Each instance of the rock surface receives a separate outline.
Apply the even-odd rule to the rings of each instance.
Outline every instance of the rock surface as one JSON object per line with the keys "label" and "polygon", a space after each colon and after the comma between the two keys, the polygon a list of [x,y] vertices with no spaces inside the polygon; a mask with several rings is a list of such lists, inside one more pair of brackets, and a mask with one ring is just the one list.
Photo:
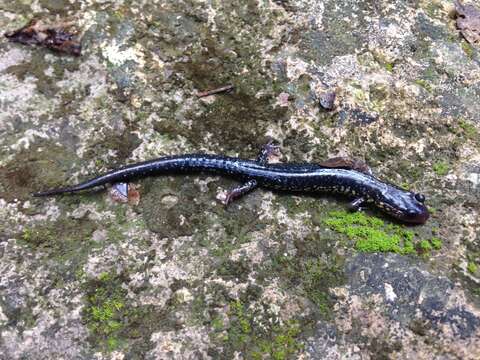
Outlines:
{"label": "rock surface", "polygon": [[[234,359],[480,359],[480,245],[479,216],[480,184],[480,50],[464,40],[456,27],[453,1],[369,1],[299,0],[275,1],[62,1],[0,1],[0,23],[4,32],[23,27],[32,17],[74,19],[83,32],[82,57],[60,56],[45,49],[0,40],[0,359]],[[426,225],[410,228],[371,210],[353,215],[346,212],[347,200],[326,196],[302,197],[257,190],[226,208],[219,199],[236,182],[212,176],[161,177],[135,182],[141,198],[138,205],[116,203],[103,191],[45,199],[31,198],[31,192],[76,182],[123,164],[171,154],[204,151],[252,158],[270,137],[281,143],[282,161],[318,161],[335,156],[357,157],[367,162],[377,176],[426,195],[433,216]],[[328,91],[337,94],[333,112],[320,109],[319,98]],[[235,91],[198,98],[196,93],[233,84]]]}

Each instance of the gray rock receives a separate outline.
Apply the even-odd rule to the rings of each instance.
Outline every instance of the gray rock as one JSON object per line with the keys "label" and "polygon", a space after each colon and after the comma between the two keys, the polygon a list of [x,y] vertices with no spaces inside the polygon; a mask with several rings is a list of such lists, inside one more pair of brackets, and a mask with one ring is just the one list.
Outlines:
{"label": "gray rock", "polygon": [[[355,1],[351,0],[225,1],[161,0],[156,2],[26,1],[1,2],[0,25],[4,32],[18,29],[34,16],[47,20],[72,18],[82,33],[82,57],[59,56],[45,49],[0,41],[0,358],[13,359],[273,358],[356,359],[479,359],[480,252],[478,164],[480,157],[480,67],[478,51],[460,36],[448,1]],[[31,192],[74,183],[122,165],[165,155],[193,152],[207,152],[254,158],[262,145],[272,137],[282,146],[279,161],[316,162],[339,156],[364,160],[378,177],[424,194],[432,214],[426,225],[410,228],[368,209],[356,215],[348,214],[346,200],[326,195],[306,196],[257,190],[226,208],[221,202],[227,190],[237,185],[236,180],[204,175],[174,176],[140,180],[133,184],[140,193],[139,205],[114,203],[103,189],[74,196],[34,199]],[[358,236],[380,242],[413,242],[408,255],[359,253]],[[334,111],[321,111],[319,99],[334,88],[337,99]],[[198,99],[198,92],[232,84],[236,91]]]}

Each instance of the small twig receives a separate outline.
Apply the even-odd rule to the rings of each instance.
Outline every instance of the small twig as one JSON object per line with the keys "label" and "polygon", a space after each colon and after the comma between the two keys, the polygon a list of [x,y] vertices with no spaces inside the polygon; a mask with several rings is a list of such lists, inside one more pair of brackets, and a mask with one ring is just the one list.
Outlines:
{"label": "small twig", "polygon": [[224,92],[231,92],[234,88],[234,86],[230,84],[219,88],[207,91],[197,93],[197,97],[202,98],[200,97],[205,97],[211,95]]}

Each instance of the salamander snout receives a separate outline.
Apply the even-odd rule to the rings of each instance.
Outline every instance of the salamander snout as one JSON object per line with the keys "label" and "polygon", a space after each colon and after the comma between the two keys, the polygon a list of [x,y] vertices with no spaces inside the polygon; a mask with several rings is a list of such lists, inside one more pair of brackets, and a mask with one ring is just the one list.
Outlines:
{"label": "salamander snout", "polygon": [[404,222],[414,224],[424,224],[428,219],[430,215],[428,209],[424,203],[427,200],[423,194],[406,191],[398,189],[387,193],[385,197],[383,198],[384,210],[390,213],[394,217]]}
{"label": "salamander snout", "polygon": [[410,201],[406,200],[404,204],[406,209],[400,217],[404,221],[414,224],[424,224],[428,219],[430,215],[428,209],[424,204],[425,200],[426,200],[424,195],[420,193],[411,194],[414,196],[409,196]]}

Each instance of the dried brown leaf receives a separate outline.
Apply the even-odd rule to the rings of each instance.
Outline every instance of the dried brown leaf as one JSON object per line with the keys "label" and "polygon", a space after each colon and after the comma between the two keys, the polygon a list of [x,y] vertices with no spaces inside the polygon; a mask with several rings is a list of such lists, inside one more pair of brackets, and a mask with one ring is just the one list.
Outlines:
{"label": "dried brown leaf", "polygon": [[5,33],[5,37],[9,39],[9,41],[21,43],[27,45],[32,45],[43,46],[55,51],[70,54],[68,55],[80,56],[82,47],[80,42],[74,33],[68,32],[67,29],[73,26],[73,22],[62,22],[52,25],[48,25],[37,19],[32,19],[26,26],[14,31]]}

